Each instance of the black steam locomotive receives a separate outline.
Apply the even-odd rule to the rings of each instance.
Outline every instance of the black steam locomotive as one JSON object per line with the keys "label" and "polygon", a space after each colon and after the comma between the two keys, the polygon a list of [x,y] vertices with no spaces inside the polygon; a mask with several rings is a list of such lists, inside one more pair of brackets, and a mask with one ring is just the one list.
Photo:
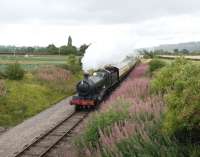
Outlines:
{"label": "black steam locomotive", "polygon": [[84,79],[78,83],[76,87],[77,93],[77,95],[73,96],[72,100],[70,102],[71,105],[75,105],[76,109],[93,107],[100,103],[103,99],[105,95],[117,85],[130,71],[136,64],[138,60],[134,60],[129,64],[123,65],[120,69],[116,67],[112,66],[104,67],[106,68],[95,71],[92,75],[85,74]]}

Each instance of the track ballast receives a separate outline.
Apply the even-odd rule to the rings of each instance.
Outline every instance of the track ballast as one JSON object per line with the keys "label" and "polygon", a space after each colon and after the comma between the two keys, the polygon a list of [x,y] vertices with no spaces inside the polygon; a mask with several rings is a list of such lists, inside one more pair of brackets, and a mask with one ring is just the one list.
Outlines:
{"label": "track ballast", "polygon": [[25,148],[22,152],[18,153],[15,157],[42,157],[46,155],[52,148],[56,146],[58,142],[59,142],[65,137],[69,135],[79,124],[80,123],[86,118],[89,113],[88,111],[83,111],[85,112],[75,112],[73,113],[63,121],[57,125],[52,129],[42,136],[40,137],[34,142],[30,145]]}

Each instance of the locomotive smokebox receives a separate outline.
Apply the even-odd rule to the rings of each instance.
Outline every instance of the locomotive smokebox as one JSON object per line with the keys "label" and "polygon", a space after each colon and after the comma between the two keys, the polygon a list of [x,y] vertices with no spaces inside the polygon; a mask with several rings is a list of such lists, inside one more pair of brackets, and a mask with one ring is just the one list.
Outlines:
{"label": "locomotive smokebox", "polygon": [[83,80],[77,84],[77,91],[80,96],[84,96],[88,95],[91,89],[89,88],[91,88],[89,82],[87,80]]}

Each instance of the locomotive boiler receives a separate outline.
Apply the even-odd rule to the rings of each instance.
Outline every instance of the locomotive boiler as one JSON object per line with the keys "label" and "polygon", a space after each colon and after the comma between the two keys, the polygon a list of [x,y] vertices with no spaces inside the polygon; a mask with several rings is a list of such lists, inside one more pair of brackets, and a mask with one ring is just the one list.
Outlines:
{"label": "locomotive boiler", "polygon": [[106,93],[108,93],[119,81],[119,69],[115,67],[111,66],[105,68],[94,72],[91,76],[87,74],[84,75],[84,79],[79,82],[76,87],[77,95],[75,95],[72,99],[70,103],[71,105],[75,105],[79,107],[84,106],[94,106],[96,105],[102,100]]}

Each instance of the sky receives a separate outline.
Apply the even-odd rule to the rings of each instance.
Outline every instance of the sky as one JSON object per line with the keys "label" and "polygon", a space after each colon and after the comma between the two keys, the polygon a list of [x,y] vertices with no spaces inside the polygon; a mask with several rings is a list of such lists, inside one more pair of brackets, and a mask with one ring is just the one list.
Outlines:
{"label": "sky", "polygon": [[98,56],[93,54],[100,54],[100,52],[93,52],[98,51],[103,47],[102,54],[109,53],[110,56],[119,55],[120,51],[127,51],[131,49],[155,46],[161,44],[165,44],[193,41],[200,41],[200,12],[199,8],[200,4],[200,0],[116,0],[0,0],[0,45],[34,46],[46,46],[51,43],[53,43],[57,46],[66,44],[68,36],[71,35],[73,40],[73,44],[78,46],[84,43],[92,43],[92,52],[87,52],[91,55]]}

